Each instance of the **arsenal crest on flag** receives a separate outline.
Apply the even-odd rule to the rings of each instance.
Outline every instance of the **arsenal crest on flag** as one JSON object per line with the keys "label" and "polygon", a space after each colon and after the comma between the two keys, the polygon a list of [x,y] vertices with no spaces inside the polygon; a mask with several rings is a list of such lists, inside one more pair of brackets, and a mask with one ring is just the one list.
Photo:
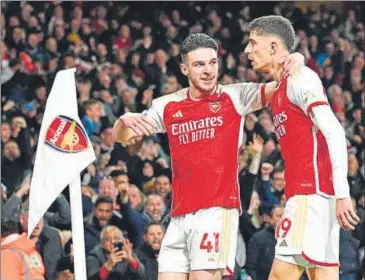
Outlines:
{"label": "arsenal crest on flag", "polygon": [[84,131],[83,127],[74,120],[66,116],[60,115],[55,118],[51,124],[47,131],[45,142],[48,145],[59,151],[69,153],[74,153],[83,151],[88,148],[88,144],[86,132]]}

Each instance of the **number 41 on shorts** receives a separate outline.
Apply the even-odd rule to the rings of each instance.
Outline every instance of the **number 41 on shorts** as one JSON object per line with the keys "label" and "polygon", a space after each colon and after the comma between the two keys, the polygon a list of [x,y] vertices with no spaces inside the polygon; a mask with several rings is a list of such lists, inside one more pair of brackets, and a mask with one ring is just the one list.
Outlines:
{"label": "number 41 on shorts", "polygon": [[214,241],[214,248],[215,252],[219,252],[219,238],[220,234],[218,233],[204,233],[200,244],[200,249],[202,250],[206,250],[210,253],[213,248],[212,242],[208,239],[211,239],[211,237]]}

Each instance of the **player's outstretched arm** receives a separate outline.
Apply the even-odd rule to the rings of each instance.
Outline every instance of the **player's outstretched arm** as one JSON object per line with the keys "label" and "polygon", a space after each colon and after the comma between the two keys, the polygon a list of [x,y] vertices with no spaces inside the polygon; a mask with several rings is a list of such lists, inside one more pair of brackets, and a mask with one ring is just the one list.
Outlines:
{"label": "player's outstretched arm", "polygon": [[153,118],[147,115],[144,115],[140,113],[126,113],[118,119],[115,123],[113,129],[113,134],[115,141],[121,143],[126,144],[132,139],[136,137],[143,136],[149,136],[153,134],[157,126],[157,125]]}
{"label": "player's outstretched arm", "polygon": [[336,198],[336,216],[341,227],[346,230],[353,230],[360,220],[355,211],[349,193],[349,185],[347,180],[348,166],[348,161],[347,146],[345,132],[343,128],[332,111],[329,105],[320,105],[312,108],[312,112],[311,116],[312,120],[322,133],[324,135],[329,151],[332,168],[334,189]]}

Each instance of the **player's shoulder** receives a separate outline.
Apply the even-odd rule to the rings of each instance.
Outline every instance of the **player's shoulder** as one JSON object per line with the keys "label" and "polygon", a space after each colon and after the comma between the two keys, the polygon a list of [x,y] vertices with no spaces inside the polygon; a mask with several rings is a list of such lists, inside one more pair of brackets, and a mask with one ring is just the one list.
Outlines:
{"label": "player's shoulder", "polygon": [[218,89],[220,92],[224,92],[228,93],[235,92],[243,90],[241,89],[243,88],[249,84],[250,83],[244,82],[240,83],[237,83],[225,85],[220,84],[218,85]]}
{"label": "player's shoulder", "polygon": [[189,88],[183,88],[173,93],[162,96],[157,98],[153,100],[153,103],[157,105],[162,105],[166,106],[168,103],[173,102],[179,102],[184,100],[187,99]]}

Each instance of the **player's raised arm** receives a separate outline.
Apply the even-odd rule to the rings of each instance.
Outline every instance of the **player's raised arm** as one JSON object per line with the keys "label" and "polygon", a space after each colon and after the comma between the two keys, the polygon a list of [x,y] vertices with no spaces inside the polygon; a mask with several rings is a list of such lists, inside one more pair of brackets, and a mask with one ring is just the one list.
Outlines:
{"label": "player's raised arm", "polygon": [[354,210],[349,192],[349,187],[347,179],[348,167],[348,161],[347,146],[345,132],[343,128],[337,119],[330,107],[321,82],[317,74],[306,67],[301,75],[293,79],[289,84],[289,97],[293,103],[300,107],[312,120],[315,125],[322,133],[325,138],[328,148],[332,169],[334,190],[337,201],[337,217],[340,224],[345,230],[353,230],[359,219]]}
{"label": "player's raised arm", "polygon": [[154,101],[151,106],[148,110],[141,113],[126,113],[119,118],[115,123],[113,129],[113,135],[116,141],[120,143],[128,143],[132,139],[136,137],[143,136],[149,136],[155,133],[164,132],[164,127],[162,119],[157,111],[154,106]]}

